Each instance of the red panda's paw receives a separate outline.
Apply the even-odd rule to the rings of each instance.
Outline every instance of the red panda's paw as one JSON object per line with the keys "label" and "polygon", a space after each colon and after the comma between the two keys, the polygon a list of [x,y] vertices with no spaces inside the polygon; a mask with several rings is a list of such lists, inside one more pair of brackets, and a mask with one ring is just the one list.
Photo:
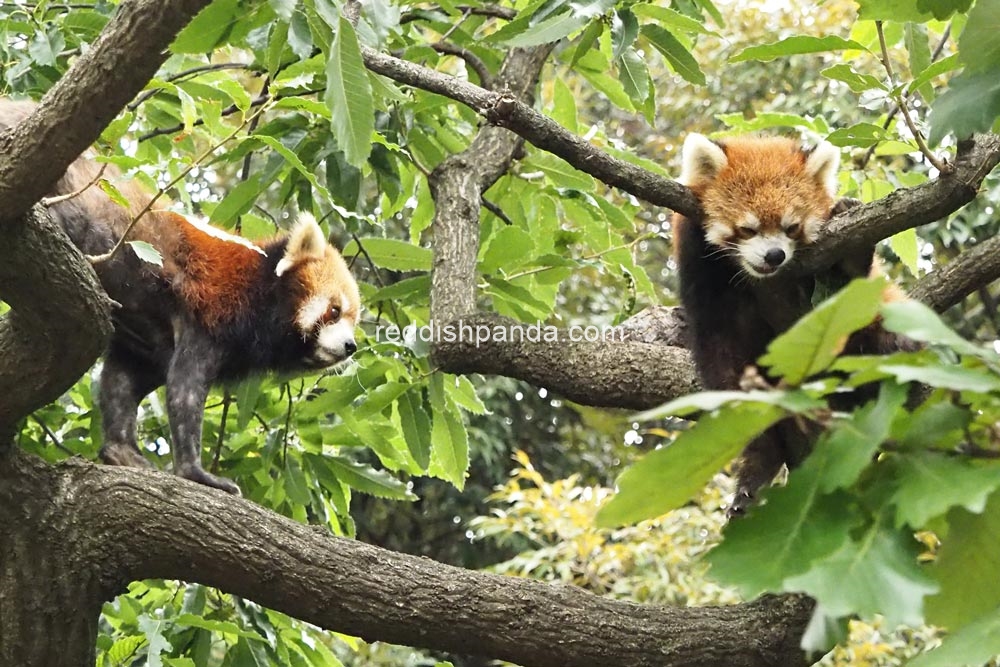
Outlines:
{"label": "red panda's paw", "polygon": [[134,445],[118,442],[108,442],[103,445],[99,452],[100,459],[106,464],[111,465],[151,469],[156,467],[148,461]]}
{"label": "red panda's paw", "polygon": [[176,471],[179,476],[197,483],[219,489],[227,493],[238,496],[242,495],[238,486],[230,480],[210,474],[199,466],[197,467],[192,466],[182,469]]}

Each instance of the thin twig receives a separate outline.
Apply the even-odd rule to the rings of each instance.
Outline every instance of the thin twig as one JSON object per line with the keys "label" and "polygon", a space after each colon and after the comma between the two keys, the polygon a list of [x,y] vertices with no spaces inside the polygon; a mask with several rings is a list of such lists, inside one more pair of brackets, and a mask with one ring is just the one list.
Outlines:
{"label": "thin twig", "polygon": [[483,88],[489,89],[493,89],[493,76],[485,62],[470,50],[452,43],[443,41],[437,41],[430,46],[435,50],[440,53],[457,56],[463,60],[477,75]]}
{"label": "thin twig", "polygon": [[225,390],[222,404],[222,414],[220,420],[220,425],[217,439],[210,470],[213,474],[217,472],[226,432],[227,419],[232,399],[232,396],[228,390]]}
{"label": "thin twig", "polygon": [[[490,4],[481,6],[458,6],[457,9],[464,13],[508,20],[512,20],[517,16],[517,12],[513,9],[497,5]],[[427,11],[440,11],[440,8],[435,8],[431,10],[417,10],[406,12],[400,19],[400,23],[403,24],[419,20],[425,17]]]}
{"label": "thin twig", "polygon": [[55,446],[65,453],[72,456],[77,454],[64,445],[59,437],[39,418],[33,413],[31,417],[43,430],[48,439],[50,439]]}
{"label": "thin twig", "polygon": [[[897,92],[894,97],[896,103],[899,107],[906,124],[914,138],[920,151],[927,159],[930,164],[942,174],[950,173],[954,168],[946,161],[942,161],[927,147],[922,134],[916,126],[912,118],[904,97]],[[884,33],[882,21],[875,21],[881,50],[883,65],[889,79],[890,89],[895,90],[895,77],[890,60]]]}
{"label": "thin twig", "polygon": [[[377,282],[381,288],[385,288],[386,286],[375,264],[364,247],[360,239],[356,234],[352,233],[352,238],[358,246],[360,252],[369,264]],[[390,301],[389,303],[389,307],[392,312],[395,322],[401,322],[398,313],[395,308],[394,302]]]}
{"label": "thin twig", "polygon": [[208,148],[164,187],[159,190],[150,200],[133,218],[115,245],[109,252],[95,256],[88,256],[89,261],[96,265],[107,261],[114,257],[125,243],[129,234],[143,216],[151,210],[154,203],[168,190],[172,188],[209,157],[217,149],[237,136],[243,128],[249,124],[253,119],[266,111],[269,106],[263,106],[251,116],[247,118],[228,135]]}
{"label": "thin twig", "polygon": [[51,197],[44,197],[39,202],[44,206],[49,207],[53,205],[76,197],[80,195],[85,191],[99,182],[108,166],[108,163],[102,163],[101,167],[93,179],[81,188],[70,193]]}
{"label": "thin twig", "polygon": [[[254,150],[252,149],[247,152],[244,158],[239,179],[241,182],[245,182],[249,179],[250,171]],[[248,134],[253,134],[259,125],[260,115],[256,115],[252,120],[248,128]],[[263,80],[262,93],[265,95],[269,94],[270,79],[266,74]],[[242,235],[242,215],[237,218],[235,228],[235,232]]]}
{"label": "thin twig", "polygon": [[489,200],[485,197],[481,197],[481,204],[485,209],[497,217],[507,225],[511,227],[514,223],[506,214],[500,206]]}

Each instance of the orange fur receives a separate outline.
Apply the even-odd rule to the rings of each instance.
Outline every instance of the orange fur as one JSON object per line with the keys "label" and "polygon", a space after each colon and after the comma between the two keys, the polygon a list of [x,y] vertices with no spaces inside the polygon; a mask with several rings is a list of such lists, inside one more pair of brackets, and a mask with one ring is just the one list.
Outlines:
{"label": "orange fur", "polygon": [[174,225],[180,234],[177,263],[179,272],[174,278],[174,286],[184,302],[207,328],[214,329],[247,311],[250,306],[251,289],[264,255],[242,244],[215,237],[192,224],[181,215],[169,212],[156,213],[158,225]]}

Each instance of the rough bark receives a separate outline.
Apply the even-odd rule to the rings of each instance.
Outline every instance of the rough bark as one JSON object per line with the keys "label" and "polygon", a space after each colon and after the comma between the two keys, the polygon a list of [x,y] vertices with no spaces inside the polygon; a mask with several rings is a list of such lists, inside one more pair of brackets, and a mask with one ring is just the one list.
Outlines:
{"label": "rough bark", "polygon": [[[811,615],[812,601],[798,596],[767,597],[737,606],[693,608],[640,605],[602,598],[571,587],[469,571],[335,537],[280,516],[254,504],[169,475],[72,461],[54,467],[13,449],[0,462],[0,534],[15,537],[0,542],[0,664],[28,667],[86,664],[85,659],[67,661],[66,629],[57,624],[80,624],[73,637],[91,632],[100,601],[124,590],[128,581],[146,578],[177,578],[217,587],[317,625],[369,639],[509,660],[530,667],[715,667],[805,666],[798,641]],[[33,560],[48,549],[51,570],[37,570]],[[73,650],[92,660],[92,649],[78,636]]]}

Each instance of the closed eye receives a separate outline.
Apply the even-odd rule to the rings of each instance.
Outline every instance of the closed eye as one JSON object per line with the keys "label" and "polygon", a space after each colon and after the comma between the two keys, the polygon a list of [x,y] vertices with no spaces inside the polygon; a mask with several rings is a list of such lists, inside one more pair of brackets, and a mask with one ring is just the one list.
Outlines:
{"label": "closed eye", "polygon": [[791,235],[798,234],[802,227],[801,223],[793,223],[788,225],[784,227],[786,234]]}
{"label": "closed eye", "polygon": [[745,226],[738,226],[736,229],[736,236],[741,239],[748,239],[752,238],[757,235],[758,231],[754,228]]}

